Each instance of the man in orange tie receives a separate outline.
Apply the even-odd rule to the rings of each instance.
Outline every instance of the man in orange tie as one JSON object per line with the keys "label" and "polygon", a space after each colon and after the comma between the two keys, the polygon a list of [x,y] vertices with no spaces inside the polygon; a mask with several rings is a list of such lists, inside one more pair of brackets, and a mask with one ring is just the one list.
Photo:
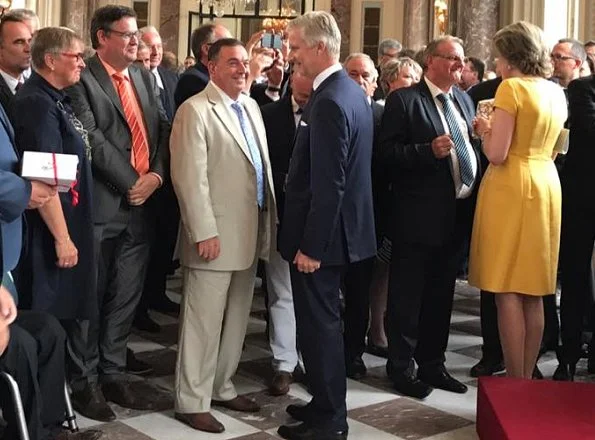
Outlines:
{"label": "man in orange tie", "polygon": [[136,59],[139,34],[134,11],[126,7],[110,5],[96,10],[91,23],[91,41],[97,55],[87,61],[88,67],[81,76],[81,81],[69,91],[76,114],[88,132],[91,146],[94,183],[94,201],[95,243],[99,260],[98,278],[99,319],[78,324],[78,336],[71,341],[78,346],[76,352],[85,353],[84,359],[80,359],[72,373],[73,402],[75,409],[86,416],[97,420],[108,421],[116,417],[105,400],[114,402],[124,407],[144,410],[157,408],[146,392],[143,396],[125,377],[126,345],[136,308],[140,299],[149,255],[149,242],[151,235],[152,195],[167,177],[166,163],[170,126],[161,103],[154,77],[150,72],[132,65]]}

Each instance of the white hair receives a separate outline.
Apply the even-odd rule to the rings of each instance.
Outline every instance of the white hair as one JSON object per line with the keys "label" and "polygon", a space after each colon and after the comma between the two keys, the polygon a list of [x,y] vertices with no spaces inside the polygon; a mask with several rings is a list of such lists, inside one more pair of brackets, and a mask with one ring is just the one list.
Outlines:
{"label": "white hair", "polygon": [[288,29],[301,29],[303,33],[303,38],[309,48],[321,42],[322,42],[326,48],[327,52],[337,61],[340,55],[341,35],[338,25],[333,15],[325,11],[313,11],[307,13],[292,20],[288,25]]}
{"label": "white hair", "polygon": [[141,35],[148,34],[155,34],[159,35],[159,32],[156,27],[151,25],[147,25],[138,30],[141,32]]}

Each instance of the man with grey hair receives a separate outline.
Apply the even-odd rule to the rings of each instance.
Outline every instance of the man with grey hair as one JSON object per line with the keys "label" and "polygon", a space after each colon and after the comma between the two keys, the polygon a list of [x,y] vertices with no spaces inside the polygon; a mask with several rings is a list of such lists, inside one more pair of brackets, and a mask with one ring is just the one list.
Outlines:
{"label": "man with grey hair", "polygon": [[586,52],[582,43],[575,39],[569,38],[565,38],[559,40],[552,50],[551,56],[554,66],[554,70],[553,77],[557,79],[560,85],[565,89],[568,87],[569,83],[580,76],[580,69],[582,65],[586,60]]}
{"label": "man with grey hair", "polygon": [[399,53],[402,49],[402,45],[397,39],[388,38],[381,41],[378,47],[378,64],[380,68],[390,59],[396,59],[399,55]]}
{"label": "man with grey hair", "polygon": [[347,439],[346,380],[339,294],[341,279],[347,265],[368,259],[376,254],[371,185],[371,165],[373,134],[372,112],[365,93],[348,76],[339,62],[341,35],[334,17],[329,12],[317,11],[308,13],[291,21],[287,29],[290,48],[289,58],[296,72],[313,79],[313,93],[299,123],[286,184],[286,200],[279,246],[282,257],[289,262],[299,344],[307,373],[312,399],[306,406],[289,405],[286,412],[303,423],[296,426],[281,426],[278,431],[281,437],[292,440]]}
{"label": "man with grey hair", "polygon": [[[392,175],[393,188],[398,188],[394,195],[392,261],[390,271],[387,315],[389,350],[387,371],[397,391],[405,395],[422,399],[428,396],[434,387],[457,393],[466,393],[467,387],[449,374],[444,367],[456,276],[463,242],[470,232],[473,216],[475,196],[480,178],[478,141],[472,137],[472,123],[475,113],[471,98],[455,86],[460,81],[465,59],[462,42],[458,37],[445,36],[431,42],[426,49],[426,70],[423,78],[418,84],[393,91],[387,98],[381,129],[380,146],[387,167],[396,170]],[[420,369],[414,377],[414,359]]]}

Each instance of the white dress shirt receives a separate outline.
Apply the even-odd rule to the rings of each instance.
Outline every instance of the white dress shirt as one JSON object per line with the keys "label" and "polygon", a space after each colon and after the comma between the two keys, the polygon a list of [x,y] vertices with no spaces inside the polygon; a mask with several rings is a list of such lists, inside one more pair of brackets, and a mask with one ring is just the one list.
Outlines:
{"label": "white dress shirt", "polygon": [[[476,180],[478,169],[477,157],[470,141],[469,132],[466,121],[460,113],[460,110],[455,103],[451,88],[447,93],[450,97],[454,105],[456,119],[462,133],[471,162],[474,180],[470,187],[462,183],[459,165],[459,160],[455,148],[451,148],[450,154],[452,174],[455,187],[456,197],[458,199],[466,198],[471,195]],[[445,118],[442,104],[436,97],[444,92],[434,84],[426,77],[423,77],[431,93],[438,111],[445,133],[450,134],[449,128]]]}
{"label": "white dress shirt", "polygon": [[295,125],[297,127],[301,118],[302,114],[301,112],[297,113],[301,108],[295,100],[293,96],[291,96],[292,111],[293,113]]}
{"label": "white dress shirt", "polygon": [[163,82],[158,71],[157,67],[156,67],[152,69],[151,68],[151,72],[154,76],[156,80],[158,87],[163,90],[164,88]]}
{"label": "white dress shirt", "polygon": [[343,68],[341,64],[340,63],[336,63],[319,73],[314,80],[313,85],[313,90],[315,91],[321,84],[321,83],[333,74],[339,71]]}
{"label": "white dress shirt", "polygon": [[0,70],[0,74],[5,81],[9,88],[13,94],[16,94],[16,89],[19,83],[24,84],[24,79],[22,74],[19,78],[15,78],[2,70]]}

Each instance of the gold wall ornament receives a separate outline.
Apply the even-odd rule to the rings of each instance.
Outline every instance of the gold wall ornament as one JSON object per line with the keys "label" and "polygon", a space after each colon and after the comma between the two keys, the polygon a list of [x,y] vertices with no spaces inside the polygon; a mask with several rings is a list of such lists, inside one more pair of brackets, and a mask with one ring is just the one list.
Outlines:
{"label": "gold wall ornament", "polygon": [[246,8],[249,5],[255,4],[255,0],[197,0],[198,7],[203,6],[209,8],[213,8],[213,13],[216,17],[221,18],[226,14],[226,10],[235,10],[236,3],[241,4]]}
{"label": "gold wall ornament", "polygon": [[6,11],[6,10],[10,8],[12,4],[12,0],[0,0],[0,16],[4,14]]}
{"label": "gold wall ornament", "polygon": [[434,0],[434,19],[440,34],[444,35],[448,26],[448,5],[446,1],[442,0]]}

